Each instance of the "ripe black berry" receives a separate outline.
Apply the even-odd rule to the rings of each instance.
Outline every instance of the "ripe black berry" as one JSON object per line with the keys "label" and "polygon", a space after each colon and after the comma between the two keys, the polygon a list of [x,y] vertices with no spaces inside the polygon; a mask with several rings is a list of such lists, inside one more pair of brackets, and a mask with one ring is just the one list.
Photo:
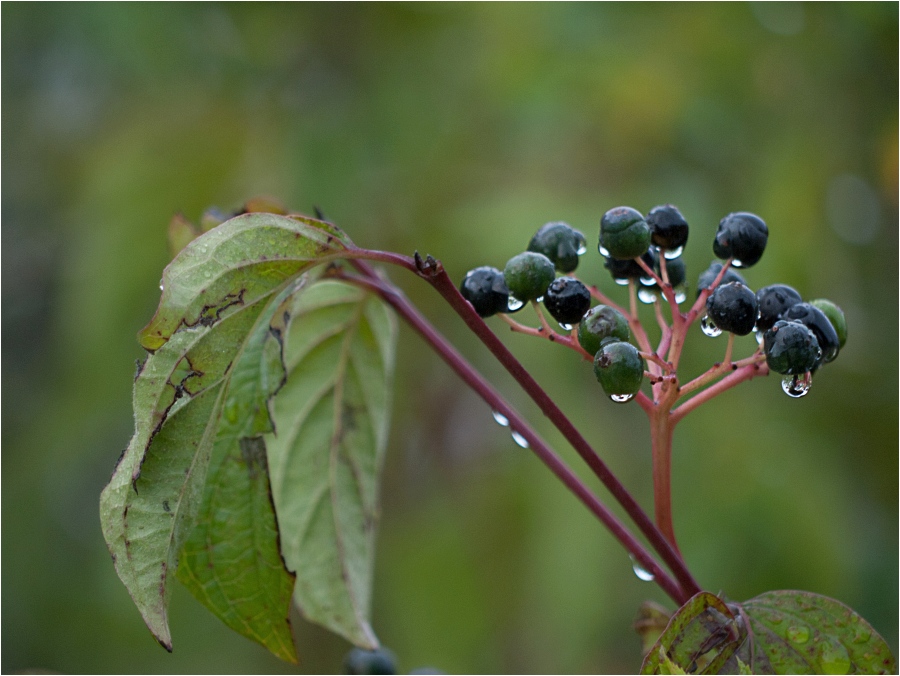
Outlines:
{"label": "ripe black berry", "polygon": [[843,348],[847,339],[847,323],[843,312],[839,306],[826,299],[817,299],[810,301],[810,304],[822,311],[830,321],[839,339],[839,348]]}
{"label": "ripe black berry", "polygon": [[[665,264],[669,283],[674,287],[682,286],[686,279],[686,267],[682,258],[676,258],[674,259],[666,260]],[[658,275],[662,278],[661,268],[661,264],[657,261],[655,268]]]}
{"label": "ripe black berry", "polygon": [[551,282],[555,279],[555,269],[553,264],[547,257],[542,254],[526,251],[514,257],[508,261],[503,272],[505,281],[511,294],[517,299],[524,302],[537,299],[543,296]]}
{"label": "ripe black berry", "polygon": [[568,277],[561,277],[556,279],[550,284],[544,297],[544,305],[553,318],[562,324],[573,325],[580,322],[590,307],[591,301],[590,293],[583,283]]}
{"label": "ripe black berry", "polygon": [[651,242],[661,249],[666,250],[667,257],[677,258],[686,243],[688,236],[688,224],[676,206],[668,204],[655,207],[647,214],[646,221],[651,230]]}
{"label": "ripe black berry", "polygon": [[[698,296],[705,289],[709,288],[722,270],[723,264],[718,262],[713,262],[706,271],[699,275],[697,291]],[[739,282],[746,285],[744,278],[736,271],[729,267],[719,284],[723,284],[733,282]]]}
{"label": "ripe black berry", "polygon": [[831,362],[836,358],[840,348],[839,338],[833,326],[825,314],[816,307],[808,303],[798,303],[789,308],[783,315],[783,319],[793,321],[800,322],[812,331],[818,341],[818,345],[821,350],[821,356],[816,365],[816,369],[823,363]]}
{"label": "ripe black berry", "polygon": [[601,220],[599,243],[602,255],[618,259],[631,259],[642,255],[650,245],[651,237],[650,228],[639,211],[629,207],[617,207],[606,212]]}
{"label": "ripe black berry", "polygon": [[605,305],[598,305],[589,310],[582,319],[578,327],[578,340],[583,349],[590,354],[595,354],[600,350],[602,341],[609,337],[622,341],[627,341],[629,336],[629,329],[627,321],[621,313],[614,309]]}
{"label": "ripe black berry", "polygon": [[[625,283],[619,280],[636,279],[648,275],[633,259],[618,259],[610,257],[606,257],[604,261],[604,265],[610,272],[616,282]],[[652,270],[656,267],[658,254],[651,249],[647,249],[640,257]]]}
{"label": "ripe black berry", "polygon": [[820,346],[813,332],[800,322],[779,320],[765,333],[764,342],[764,350],[768,366],[772,371],[786,375],[797,375],[806,373],[815,367],[821,353]]}
{"label": "ripe black berry", "polygon": [[765,331],[772,327],[776,321],[782,317],[783,313],[795,304],[802,302],[802,298],[796,290],[789,286],[781,284],[776,284],[759,289],[756,294],[759,311],[757,326],[757,331]]}
{"label": "ripe black berry", "polygon": [[737,267],[750,267],[759,261],[765,249],[768,236],[768,229],[764,221],[754,214],[745,212],[737,212],[724,217],[720,222],[713,246],[714,255],[722,259],[733,258],[733,264]]}
{"label": "ripe black berry", "polygon": [[636,348],[630,343],[622,341],[613,341],[605,344],[597,353],[594,362],[594,372],[605,393],[619,401],[626,401],[639,391],[642,382],[645,365]]}
{"label": "ripe black berry", "polygon": [[471,270],[467,273],[460,286],[460,294],[472,304],[476,312],[482,317],[488,317],[498,313],[508,311],[509,292],[502,272],[493,267],[485,266]]}
{"label": "ripe black berry", "polygon": [[586,249],[586,240],[584,235],[563,222],[551,222],[542,226],[532,238],[528,247],[528,251],[539,253],[548,257],[558,271],[565,273],[572,272],[577,268],[580,256]]}
{"label": "ripe black berry", "polygon": [[383,648],[372,650],[366,650],[356,647],[348,652],[344,659],[344,670],[346,674],[357,675],[372,675],[397,674],[396,660],[392,652]]}
{"label": "ripe black berry", "polygon": [[747,335],[752,331],[756,322],[758,311],[756,297],[752,290],[738,282],[732,282],[717,287],[709,297],[706,304],[708,317],[718,329],[740,335]]}

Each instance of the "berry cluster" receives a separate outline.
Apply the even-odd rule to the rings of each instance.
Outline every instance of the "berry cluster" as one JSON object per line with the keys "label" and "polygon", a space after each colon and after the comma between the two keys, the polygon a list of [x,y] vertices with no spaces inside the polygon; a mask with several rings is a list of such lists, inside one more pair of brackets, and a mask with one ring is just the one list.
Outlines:
{"label": "berry cluster", "polygon": [[[482,318],[500,313],[515,330],[544,336],[577,350],[593,360],[595,374],[606,394],[615,401],[628,401],[640,390],[648,359],[664,365],[661,354],[641,352],[630,341],[629,321],[637,322],[634,307],[630,314],[609,301],[595,288],[588,288],[572,274],[587,249],[585,235],[562,222],[550,222],[540,228],[530,241],[527,251],[510,258],[503,270],[483,266],[468,272],[459,289]],[[755,331],[760,347],[754,358],[767,363],[770,370],[785,376],[783,388],[790,396],[801,396],[808,391],[811,374],[834,359],[846,340],[846,323],[841,309],[833,303],[823,299],[805,302],[797,291],[783,283],[767,286],[754,293],[735,268],[749,268],[760,260],[768,241],[768,227],[758,215],[739,211],[721,218],[713,243],[713,254],[726,262],[714,262],[698,277],[697,296],[707,296],[701,326],[705,335],[716,336],[724,332],[743,337]],[[651,208],[646,217],[632,207],[613,207],[601,217],[598,249],[615,282],[636,289],[636,297],[647,304],[659,302],[661,296],[671,303],[673,314],[685,318],[677,306],[685,300],[686,269],[680,256],[690,233],[687,221],[674,205],[667,204]],[[507,316],[533,303],[543,324],[540,329],[528,329]],[[551,329],[540,310],[540,303],[568,334],[559,334]],[[591,308],[592,299],[602,302]]]}

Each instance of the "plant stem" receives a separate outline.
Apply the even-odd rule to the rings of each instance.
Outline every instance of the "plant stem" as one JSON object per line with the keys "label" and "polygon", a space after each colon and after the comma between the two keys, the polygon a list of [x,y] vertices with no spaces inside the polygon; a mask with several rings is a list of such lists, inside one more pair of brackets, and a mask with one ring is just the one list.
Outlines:
{"label": "plant stem", "polygon": [[654,501],[656,524],[673,547],[678,551],[674,530],[672,515],[671,482],[671,459],[673,432],[673,425],[670,419],[668,407],[660,407],[650,418],[651,430]]}

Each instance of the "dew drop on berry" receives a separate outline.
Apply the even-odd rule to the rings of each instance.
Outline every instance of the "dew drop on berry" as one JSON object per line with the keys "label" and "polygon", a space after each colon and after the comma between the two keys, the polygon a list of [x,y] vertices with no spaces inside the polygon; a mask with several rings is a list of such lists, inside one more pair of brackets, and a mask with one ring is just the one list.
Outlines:
{"label": "dew drop on berry", "polygon": [[654,278],[647,276],[640,276],[640,283],[645,286],[653,286],[657,283]]}
{"label": "dew drop on berry", "polygon": [[787,395],[793,398],[798,398],[806,395],[809,391],[811,385],[812,375],[809,371],[799,375],[788,375],[783,378],[782,383],[782,389]]}
{"label": "dew drop on berry", "polygon": [[709,319],[708,315],[704,315],[701,319],[700,323],[702,332],[709,337],[719,337],[723,331],[713,323],[711,319]]}
{"label": "dew drop on berry", "polygon": [[764,332],[757,330],[755,333],[756,340],[759,345],[762,345],[764,341]]}
{"label": "dew drop on berry", "polygon": [[657,301],[657,294],[652,291],[648,289],[642,288],[638,290],[637,294],[640,301],[646,304],[651,304]]}
{"label": "dew drop on berry", "polygon": [[514,430],[511,431],[511,436],[513,440],[516,444],[522,448],[529,448],[529,443],[521,434]]}
{"label": "dew drop on berry", "polygon": [[544,296],[541,296],[536,299],[535,300],[536,303],[542,303],[544,300]]}
{"label": "dew drop on berry", "polygon": [[600,255],[606,258],[610,256],[609,252],[602,244],[598,244],[598,251]]}
{"label": "dew drop on berry", "polygon": [[494,419],[500,426],[505,427],[509,426],[509,421],[503,414],[498,411],[492,411],[492,415]]}
{"label": "dew drop on berry", "polygon": [[734,258],[732,260],[732,267],[738,268],[742,268],[746,266],[738,259]]}
{"label": "dew drop on berry", "polygon": [[558,322],[559,326],[565,331],[570,331],[574,328],[573,327],[572,325],[566,323]]}
{"label": "dew drop on berry", "polygon": [[670,250],[668,249],[664,250],[663,253],[664,257],[668,260],[672,260],[677,258],[681,256],[683,252],[684,246],[680,246],[675,249]]}
{"label": "dew drop on berry", "polygon": [[618,285],[623,286],[627,286],[629,282],[629,278],[614,278],[614,282]]}
{"label": "dew drop on berry", "polygon": [[645,569],[638,563],[633,555],[631,555],[632,567],[635,574],[640,580],[647,582],[653,581],[656,577],[654,575]]}
{"label": "dew drop on berry", "polygon": [[632,394],[614,394],[609,397],[613,402],[620,403],[624,403],[630,401],[634,396],[633,392]]}
{"label": "dew drop on berry", "polygon": [[576,255],[580,256],[584,255],[587,251],[587,245],[586,240],[583,236],[579,236],[576,241],[577,246]]}
{"label": "dew drop on berry", "polygon": [[514,312],[522,308],[524,304],[524,302],[516,298],[511,294],[508,299],[507,308],[509,312]]}
{"label": "dew drop on berry", "polygon": [[684,303],[687,297],[685,292],[681,291],[676,291],[675,294],[675,298],[676,304],[679,304]]}

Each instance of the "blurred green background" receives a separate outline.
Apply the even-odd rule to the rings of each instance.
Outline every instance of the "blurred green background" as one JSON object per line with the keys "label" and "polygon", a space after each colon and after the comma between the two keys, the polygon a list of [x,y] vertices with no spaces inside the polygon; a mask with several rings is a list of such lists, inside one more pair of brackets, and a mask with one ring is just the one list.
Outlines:
{"label": "blurred green background", "polygon": [[[832,596],[856,609],[898,648],[898,390],[897,386],[898,8],[896,4],[273,4],[2,4],[2,671],[45,669],[67,672],[275,672],[292,670],[222,626],[176,584],[171,619],[176,651],[170,656],[154,642],[114,572],[99,529],[98,496],[132,430],[130,401],[137,332],[156,308],[160,273],[167,260],[165,225],[176,210],[194,219],[211,203],[228,209],[257,194],[270,194],[307,213],[316,204],[363,246],[436,255],[456,279],[478,264],[502,265],[548,220],[566,220],[595,240],[600,214],[614,206],[677,203],[693,227],[685,257],[692,279],[709,264],[716,223],[729,211],[754,210],[770,224],[769,251],[745,276],[754,288],[779,281],[794,286],[806,297],[830,297],[844,308],[850,325],[850,343],[802,400],[788,400],[774,377],[746,383],[692,414],[675,433],[674,516],[682,550],[701,585],[740,600],[771,589],[800,588]],[[531,454],[515,446],[482,405],[410,331],[403,331],[373,599],[375,629],[405,670],[429,664],[451,672],[634,672],[641,659],[630,623],[641,600],[669,601],[653,586],[634,577],[627,555]],[[637,405],[615,406],[603,396],[589,368],[569,351],[507,332],[498,320],[495,327],[650,511],[648,427]],[[432,291],[401,270],[390,274],[450,338],[504,390],[593,487],[578,459]],[[338,672],[346,643],[297,620],[301,672]],[[724,354],[724,340],[711,341],[696,330],[687,348],[683,371],[696,375]],[[595,254],[587,255],[578,273],[624,301]],[[738,341],[740,356],[756,347],[750,337]]]}

